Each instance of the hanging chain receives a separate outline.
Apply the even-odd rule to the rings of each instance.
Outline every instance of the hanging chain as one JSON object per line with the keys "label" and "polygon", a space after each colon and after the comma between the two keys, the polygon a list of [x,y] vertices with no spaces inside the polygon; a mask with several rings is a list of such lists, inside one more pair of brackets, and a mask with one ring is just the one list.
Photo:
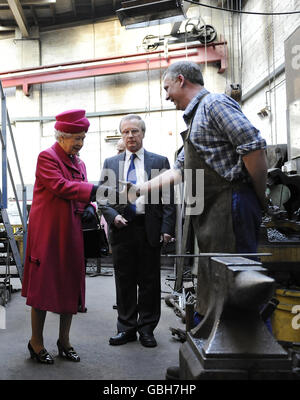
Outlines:
{"label": "hanging chain", "polygon": [[[272,114],[274,117],[274,123],[275,137],[274,139],[276,145],[277,143],[277,110],[276,91],[276,86],[275,67],[275,39],[274,20],[274,16],[275,15],[271,15],[271,29],[272,45],[273,61],[272,59],[273,65],[273,88],[274,108],[274,113]],[[273,2],[274,1],[270,0],[270,8],[271,8],[270,12],[273,14]]]}
{"label": "hanging chain", "polygon": [[[274,144],[273,125],[272,119],[273,111],[271,95],[271,64],[270,66],[271,53],[272,49],[274,51],[272,44],[273,41],[272,36],[273,38],[272,31],[272,23],[270,23],[271,18],[272,17],[268,15],[266,18],[267,25],[266,30],[266,35],[267,57],[268,79],[269,96],[270,117],[271,140],[271,142],[272,146]],[[272,0],[267,1],[267,10],[268,10],[273,7],[272,6]],[[266,104],[267,102],[268,101],[266,97]],[[265,105],[268,106],[268,104]]]}
{"label": "hanging chain", "polygon": [[[224,41],[223,47],[224,55],[228,61],[226,45],[225,44],[225,12],[223,9],[222,13],[223,31],[223,43]],[[228,80],[228,68],[226,68],[225,71],[226,86],[227,88]],[[223,0],[222,1],[222,10],[224,7]]]}

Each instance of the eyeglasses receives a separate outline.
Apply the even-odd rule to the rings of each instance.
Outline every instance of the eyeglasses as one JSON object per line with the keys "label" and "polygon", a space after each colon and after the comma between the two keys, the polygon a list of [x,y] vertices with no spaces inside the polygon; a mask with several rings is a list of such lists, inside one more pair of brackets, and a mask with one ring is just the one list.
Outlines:
{"label": "eyeglasses", "polygon": [[130,129],[120,132],[123,134],[121,135],[128,136],[131,132],[132,136],[137,136],[140,132],[140,130],[138,129]]}

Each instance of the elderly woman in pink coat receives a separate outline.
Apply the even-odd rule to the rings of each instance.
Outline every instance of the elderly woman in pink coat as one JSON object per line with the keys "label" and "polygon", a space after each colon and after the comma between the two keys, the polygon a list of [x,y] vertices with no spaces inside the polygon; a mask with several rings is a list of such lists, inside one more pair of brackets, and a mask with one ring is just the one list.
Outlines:
{"label": "elderly woman in pink coat", "polygon": [[44,347],[43,338],[43,330],[47,310],[60,314],[59,334],[57,343],[59,355],[77,363],[81,359],[71,345],[69,335],[73,314],[77,313],[79,303],[84,310],[85,304],[85,270],[83,238],[81,226],[82,216],[86,216],[93,212],[93,208],[90,203],[95,195],[97,187],[87,181],[87,177],[85,165],[77,155],[84,143],[85,136],[89,126],[84,110],[70,110],[56,116],[55,130],[56,144],[39,154],[37,162],[33,199],[29,217],[28,236],[22,288],[22,295],[27,298],[26,304],[32,306],[31,313],[32,334],[28,347],[31,357],[42,363],[53,364],[54,360]]}

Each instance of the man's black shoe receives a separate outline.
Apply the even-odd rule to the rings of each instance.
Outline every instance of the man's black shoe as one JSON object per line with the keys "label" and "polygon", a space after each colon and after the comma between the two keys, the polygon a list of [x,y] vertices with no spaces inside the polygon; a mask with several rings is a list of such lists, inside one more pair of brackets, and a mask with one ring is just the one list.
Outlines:
{"label": "man's black shoe", "polygon": [[130,332],[122,331],[124,332],[119,332],[118,334],[114,336],[109,339],[109,344],[112,345],[120,345],[125,344],[128,342],[134,341],[138,338],[137,337],[135,332]]}
{"label": "man's black shoe", "polygon": [[172,366],[167,368],[166,376],[166,380],[179,380],[180,378],[180,370],[178,366]]}
{"label": "man's black shoe", "polygon": [[141,344],[145,347],[156,347],[157,345],[157,343],[153,335],[154,334],[140,334],[139,341],[140,339]]}

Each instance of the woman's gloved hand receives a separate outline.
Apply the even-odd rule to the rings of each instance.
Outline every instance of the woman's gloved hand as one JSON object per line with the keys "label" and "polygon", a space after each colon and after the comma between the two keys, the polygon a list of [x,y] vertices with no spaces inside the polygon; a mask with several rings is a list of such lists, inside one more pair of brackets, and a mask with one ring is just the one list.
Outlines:
{"label": "woman's gloved hand", "polygon": [[86,223],[90,223],[94,221],[95,217],[95,208],[90,204],[86,206],[82,215],[82,222]]}
{"label": "woman's gloved hand", "polygon": [[96,195],[98,187],[97,185],[93,185],[93,186],[90,197],[90,201],[92,202],[96,201]]}

